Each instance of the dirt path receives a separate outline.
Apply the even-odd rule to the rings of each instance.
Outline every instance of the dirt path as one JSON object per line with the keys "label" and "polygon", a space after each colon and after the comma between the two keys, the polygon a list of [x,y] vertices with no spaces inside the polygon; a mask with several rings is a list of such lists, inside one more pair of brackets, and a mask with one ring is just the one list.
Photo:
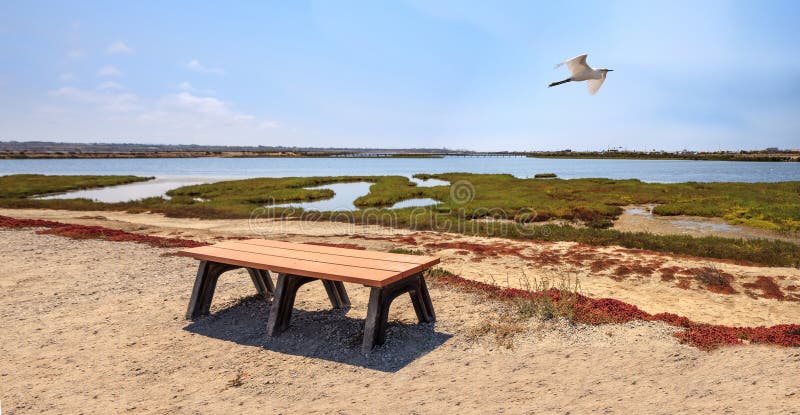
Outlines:
{"label": "dirt path", "polygon": [[400,298],[392,309],[388,343],[367,358],[358,353],[368,293],[365,288],[347,285],[354,306],[346,315],[329,311],[323,288],[312,283],[300,291],[291,329],[277,340],[264,337],[268,303],[248,296],[254,292],[246,275],[240,272],[222,278],[210,316],[192,324],[183,319],[196,265],[191,259],[166,255],[174,251],[134,244],[86,240],[80,241],[23,230],[0,230],[0,354],[0,397],[5,413],[305,413],[434,413],[448,411],[479,413],[645,412],[652,413],[703,412],[771,413],[796,411],[800,404],[800,350],[750,346],[727,348],[709,353],[679,343],[663,323],[633,323],[624,325],[586,327],[531,320],[519,328],[511,349],[499,345],[492,332],[485,334],[483,328],[507,312],[499,304],[479,302],[476,297],[440,287],[431,290],[439,321],[433,326],[416,326],[412,307]]}

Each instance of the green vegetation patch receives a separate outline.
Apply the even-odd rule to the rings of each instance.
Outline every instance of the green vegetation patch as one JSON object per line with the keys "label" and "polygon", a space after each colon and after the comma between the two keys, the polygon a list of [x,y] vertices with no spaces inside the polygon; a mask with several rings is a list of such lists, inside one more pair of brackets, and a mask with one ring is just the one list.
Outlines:
{"label": "green vegetation patch", "polygon": [[21,198],[86,189],[117,185],[150,180],[153,177],[119,176],[79,175],[71,176],[57,176],[33,174],[18,174],[14,175],[0,176],[0,198],[6,199],[13,198]]}
{"label": "green vegetation patch", "polygon": [[[656,204],[654,213],[660,215],[686,215],[722,218],[733,224],[742,224],[773,230],[800,231],[800,182],[754,183],[645,183],[635,179],[621,180],[594,178],[565,180],[556,178],[548,180],[521,179],[508,175],[487,175],[460,173],[418,176],[466,183],[474,188],[474,196],[469,202],[457,205],[450,203],[449,207],[462,209],[467,218],[476,218],[501,214],[522,221],[542,221],[552,219],[580,220],[596,227],[603,227],[622,212],[622,205]],[[428,188],[432,198],[449,203],[442,191],[447,191],[447,187]]]}
{"label": "green vegetation patch", "polygon": [[[277,217],[291,216],[311,220],[330,220],[377,224],[396,227],[548,241],[573,241],[593,245],[618,245],[624,247],[723,259],[740,260],[775,266],[800,266],[800,245],[782,241],[756,240],[622,232],[606,229],[621,212],[624,205],[656,204],[655,213],[663,215],[692,215],[723,218],[729,222],[789,232],[800,230],[800,182],[766,183],[690,183],[664,184],[644,183],[638,180],[586,179],[522,179],[503,174],[448,173],[432,175],[415,175],[421,179],[433,178],[451,182],[452,186],[421,187],[402,176],[359,176],[264,178],[238,180],[182,187],[168,192],[169,199],[157,197],[122,203],[100,203],[85,199],[30,199],[32,195],[127,183],[147,179],[130,176],[58,176],[20,175],[0,177],[0,208],[44,208],[78,210],[111,210],[135,212],[159,212],[171,217],[219,218],[248,218],[259,209],[271,204],[325,199],[334,196],[331,190],[310,188],[334,183],[355,182],[371,182],[370,193],[355,200],[356,206],[368,209],[351,212],[304,212],[298,209],[273,208],[267,214]],[[414,198],[430,198],[441,202],[435,206],[387,210],[396,202]],[[534,224],[551,219],[577,220],[589,227]]]}

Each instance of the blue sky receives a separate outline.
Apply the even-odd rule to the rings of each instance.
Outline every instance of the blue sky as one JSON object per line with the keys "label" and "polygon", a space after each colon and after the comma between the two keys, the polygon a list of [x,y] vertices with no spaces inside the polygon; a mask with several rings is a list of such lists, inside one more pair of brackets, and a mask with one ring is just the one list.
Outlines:
{"label": "blue sky", "polygon": [[[451,1],[363,1],[199,2],[0,2],[0,140],[382,147],[439,147],[493,150],[603,149],[617,146],[630,149],[707,150],[775,147],[800,149],[800,1],[615,2]],[[548,89],[546,84],[569,76],[564,68],[552,69],[557,62],[587,52],[589,65],[614,69],[598,94],[590,97],[584,84],[568,84]]]}

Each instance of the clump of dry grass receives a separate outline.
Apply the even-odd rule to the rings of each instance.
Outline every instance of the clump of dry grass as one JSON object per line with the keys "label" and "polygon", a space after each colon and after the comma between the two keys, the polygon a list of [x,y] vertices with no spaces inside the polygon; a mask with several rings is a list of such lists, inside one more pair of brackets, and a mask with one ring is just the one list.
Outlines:
{"label": "clump of dry grass", "polygon": [[[519,314],[525,318],[538,317],[547,320],[555,318],[563,318],[569,321],[575,321],[575,307],[580,289],[580,278],[577,272],[568,268],[558,268],[541,277],[531,277],[523,270],[518,282],[523,290],[528,292],[528,295],[516,301],[515,305]],[[558,293],[558,299],[554,298],[554,293]]]}
{"label": "clump of dry grass", "polygon": [[514,337],[519,333],[525,330],[526,326],[523,323],[522,319],[515,315],[503,315],[495,318],[488,318],[484,320],[479,324],[468,329],[464,333],[467,340],[475,342],[488,335],[492,335],[495,342],[498,346],[510,349],[514,349]]}
{"label": "clump of dry grass", "polygon": [[244,379],[245,374],[242,370],[237,370],[235,377],[227,382],[227,386],[230,387],[239,387],[243,385],[244,383],[243,379]]}
{"label": "clump of dry grass", "polygon": [[[534,317],[546,320],[561,318],[571,321],[575,321],[576,311],[576,305],[580,288],[579,273],[569,269],[558,269],[540,278],[530,276],[523,270],[522,274],[518,276],[520,285],[525,295],[513,298],[510,304],[511,308],[506,313],[483,320],[480,324],[469,329],[465,333],[466,338],[471,341],[476,341],[486,336],[491,335],[497,345],[509,349],[513,349],[515,336],[524,331],[527,326],[526,321]],[[505,285],[510,287],[511,275],[506,275]],[[494,286],[498,285],[494,276],[490,276]]]}
{"label": "clump of dry grass", "polygon": [[709,291],[720,294],[734,294],[738,292],[731,285],[734,279],[733,275],[720,270],[712,263],[708,263],[706,267],[698,269],[693,273],[696,280],[699,282]]}
{"label": "clump of dry grass", "polygon": [[388,252],[391,253],[399,254],[412,255],[425,255],[425,252],[421,250],[408,249],[400,247],[396,248],[394,248],[389,250]]}

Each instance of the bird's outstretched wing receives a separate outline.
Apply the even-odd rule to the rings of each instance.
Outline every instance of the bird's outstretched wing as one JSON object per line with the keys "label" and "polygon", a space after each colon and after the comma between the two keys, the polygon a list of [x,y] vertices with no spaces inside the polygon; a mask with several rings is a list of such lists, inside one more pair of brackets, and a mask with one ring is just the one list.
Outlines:
{"label": "bird's outstretched wing", "polygon": [[605,79],[605,77],[604,77],[600,79],[592,79],[587,81],[588,90],[591,95],[595,95],[602,85]]}
{"label": "bird's outstretched wing", "polygon": [[573,76],[586,70],[591,70],[591,69],[586,62],[587,54],[583,54],[570,59],[560,63],[556,67],[556,68],[562,65],[566,65],[568,69]]}

